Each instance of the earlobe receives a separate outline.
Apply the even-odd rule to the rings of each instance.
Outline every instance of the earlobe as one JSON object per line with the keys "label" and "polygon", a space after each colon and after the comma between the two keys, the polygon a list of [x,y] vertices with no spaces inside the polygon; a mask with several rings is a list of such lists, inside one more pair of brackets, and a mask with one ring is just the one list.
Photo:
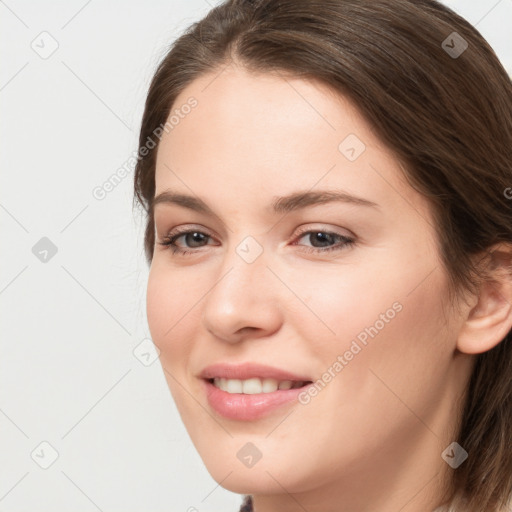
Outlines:
{"label": "earlobe", "polygon": [[469,311],[468,316],[461,329],[457,341],[457,347],[459,351],[469,354],[478,354],[490,350],[499,344],[512,329],[512,272],[511,268],[512,254],[512,246],[501,244],[492,250],[488,270],[490,278],[481,284],[477,303]]}

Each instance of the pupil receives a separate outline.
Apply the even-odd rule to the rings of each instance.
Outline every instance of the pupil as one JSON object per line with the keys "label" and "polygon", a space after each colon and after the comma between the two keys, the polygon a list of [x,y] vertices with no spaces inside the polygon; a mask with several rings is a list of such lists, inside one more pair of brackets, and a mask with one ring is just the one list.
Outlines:
{"label": "pupil", "polygon": [[[187,245],[194,246],[194,243],[199,242],[199,246],[200,244],[204,240],[204,236],[202,233],[196,232],[192,232],[194,233],[188,233],[186,236]],[[192,242],[189,245],[188,242]]]}
{"label": "pupil", "polygon": [[[332,243],[332,235],[331,235],[327,233],[320,232],[316,232],[315,234],[314,232],[314,237],[318,237],[319,238],[321,244],[323,241],[323,245],[320,246],[323,246],[328,245]],[[312,245],[315,246],[315,244]]]}

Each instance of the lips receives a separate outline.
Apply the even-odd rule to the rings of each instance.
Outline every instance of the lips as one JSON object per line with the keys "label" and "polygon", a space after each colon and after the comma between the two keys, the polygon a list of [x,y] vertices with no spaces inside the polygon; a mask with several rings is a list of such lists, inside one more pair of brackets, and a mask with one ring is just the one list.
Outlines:
{"label": "lips", "polygon": [[[290,403],[297,402],[298,395],[304,390],[307,385],[312,384],[312,379],[307,376],[264,365],[252,363],[245,363],[234,365],[220,363],[206,367],[199,375],[203,382],[204,388],[209,405],[220,415],[233,420],[252,421],[268,415],[276,409]],[[255,383],[251,384],[250,389],[246,389],[246,383],[257,380],[270,385],[271,381],[290,384],[277,388],[271,386],[267,389],[254,388]],[[219,386],[220,382],[230,384],[226,386]],[[239,382],[243,383],[241,388]]]}
{"label": "lips", "polygon": [[260,379],[271,378],[280,381],[290,381],[295,382],[302,381],[307,382],[312,380],[311,376],[297,374],[281,369],[265,365],[250,362],[233,365],[234,364],[219,363],[209,366],[203,369],[199,376],[204,379],[210,379],[219,378],[245,380],[253,378],[262,378]]}

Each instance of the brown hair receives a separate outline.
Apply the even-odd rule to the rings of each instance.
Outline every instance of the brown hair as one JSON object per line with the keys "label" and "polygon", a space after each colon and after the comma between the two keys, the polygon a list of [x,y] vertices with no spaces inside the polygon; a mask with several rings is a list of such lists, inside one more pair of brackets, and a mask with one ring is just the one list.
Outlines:
{"label": "brown hair", "polygon": [[[142,154],[141,150],[159,127],[165,124],[178,94],[202,74],[219,71],[232,60],[255,72],[277,72],[318,80],[352,100],[383,142],[394,152],[409,183],[430,201],[435,220],[440,254],[448,276],[453,299],[464,289],[476,294],[486,272],[475,262],[497,242],[512,242],[512,201],[505,192],[512,184],[512,82],[492,49],[476,29],[450,9],[433,0],[229,0],[211,10],[204,19],[192,25],[173,45],[159,66],[150,85],[140,131],[139,158],[134,175],[135,197],[146,213],[145,251],[148,264],[152,259],[155,239],[152,203],[155,192],[155,166],[157,149]],[[457,441],[470,455],[453,473],[450,510],[467,512],[498,511],[512,498],[512,331],[494,348],[477,356],[464,404],[458,404],[461,417]]]}

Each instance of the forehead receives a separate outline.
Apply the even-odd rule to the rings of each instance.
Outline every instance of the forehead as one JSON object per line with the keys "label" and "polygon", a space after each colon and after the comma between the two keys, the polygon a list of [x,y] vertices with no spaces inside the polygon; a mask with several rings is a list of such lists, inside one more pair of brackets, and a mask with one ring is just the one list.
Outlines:
{"label": "forehead", "polygon": [[[371,128],[360,115],[350,101],[317,80],[296,78],[275,73],[254,73],[233,65],[200,77],[187,86],[176,99],[171,112],[179,111],[193,96],[198,106],[182,117],[160,146],[170,145],[173,150],[179,151],[185,137],[190,144],[191,136],[201,142],[201,151],[223,152],[223,156],[237,148],[237,157],[243,149],[248,154],[261,152],[265,155],[262,145],[266,144],[267,154],[277,148],[289,158],[313,148],[337,153],[339,144],[348,133],[356,134],[368,146],[380,146],[382,150],[386,150],[371,132]],[[306,149],[303,145],[304,139],[310,141]],[[273,158],[279,155],[272,153]]]}
{"label": "forehead", "polygon": [[[242,202],[243,191],[276,196],[298,189],[310,189],[321,183],[322,187],[340,188],[393,208],[426,208],[425,200],[405,182],[394,154],[381,142],[350,100],[317,81],[265,73],[256,74],[234,65],[197,78],[182,91],[174,103],[171,114],[180,114],[180,109],[193,98],[197,103],[193,109],[184,109],[169,133],[164,133],[158,149],[156,171],[156,194],[170,188],[202,196],[214,191],[219,202],[233,200],[233,195],[238,194]],[[404,194],[409,204],[404,204]]]}

